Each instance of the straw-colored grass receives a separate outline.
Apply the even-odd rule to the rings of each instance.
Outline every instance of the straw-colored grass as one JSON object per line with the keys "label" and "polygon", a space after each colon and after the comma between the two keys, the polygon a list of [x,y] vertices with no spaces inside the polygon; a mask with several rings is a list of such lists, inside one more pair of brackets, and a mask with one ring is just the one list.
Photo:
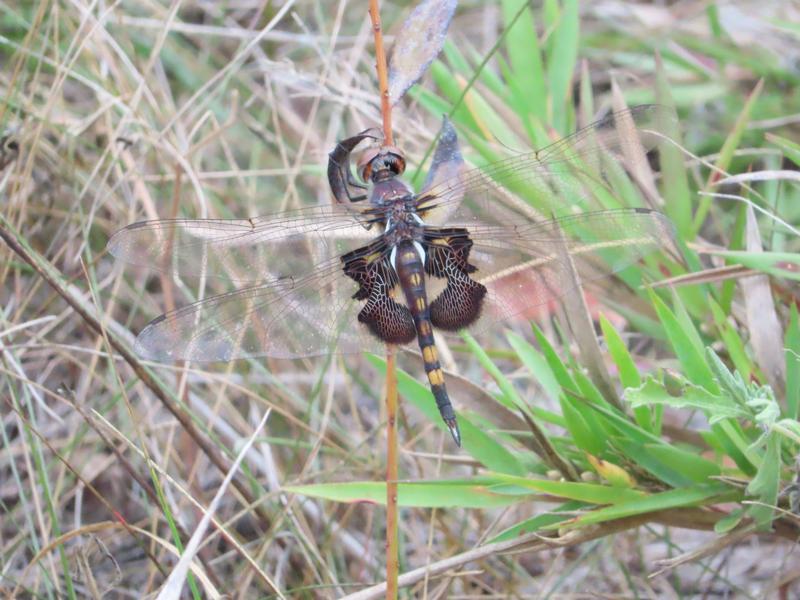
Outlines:
{"label": "straw-colored grass", "polygon": [[[197,298],[198,285],[117,263],[103,250],[112,232],[136,220],[177,217],[242,218],[330,201],[324,166],[337,140],[381,123],[366,2],[189,2],[0,2],[0,124],[6,133],[0,156],[0,523],[0,592],[22,598],[156,596],[186,549],[200,542],[182,587],[184,596],[334,598],[384,581],[384,410],[382,360],[356,355],[293,360],[255,359],[213,365],[143,363],[130,351],[135,335],[152,317]],[[794,459],[799,448],[800,336],[796,259],[800,200],[792,170],[798,163],[798,13],[787,3],[684,2],[671,4],[549,2],[517,17],[520,1],[461,2],[440,61],[394,111],[395,142],[408,153],[411,176],[432,146],[443,112],[450,112],[468,84],[470,90],[453,114],[468,159],[477,162],[563,134],[613,102],[612,81],[628,105],[673,99],[682,125],[684,152],[662,160],[656,179],[688,262],[641,262],[624,284],[617,280],[589,298],[591,314],[603,313],[600,360],[632,418],[619,420],[583,369],[557,310],[541,319],[536,337],[526,322],[497,327],[484,339],[440,346],[451,397],[477,433],[457,452],[445,430],[418,407],[433,407],[418,355],[400,352],[400,479],[434,483],[400,487],[400,587],[405,597],[794,597],[799,592]],[[585,519],[575,528],[536,523],[519,532],[510,528],[556,507]],[[630,285],[649,275],[676,279],[680,293],[663,288],[649,294]],[[411,3],[382,6],[389,44]],[[762,172],[750,189],[718,183],[725,173]],[[730,389],[745,390],[737,413],[703,412],[709,406],[734,411]],[[725,387],[725,372],[742,373],[741,387]],[[590,486],[581,501],[570,472]],[[702,273],[703,282],[680,282],[687,272]]]}

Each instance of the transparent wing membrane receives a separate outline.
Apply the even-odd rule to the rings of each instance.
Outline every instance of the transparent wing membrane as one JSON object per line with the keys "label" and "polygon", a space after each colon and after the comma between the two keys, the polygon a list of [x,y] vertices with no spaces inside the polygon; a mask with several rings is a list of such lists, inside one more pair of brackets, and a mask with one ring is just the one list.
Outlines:
{"label": "transparent wing membrane", "polygon": [[[315,207],[249,219],[218,220],[185,219],[149,221],[135,223],[115,233],[108,242],[108,251],[117,258],[131,264],[160,270],[180,277],[205,275],[237,282],[261,282],[304,273],[317,262],[354,249],[377,235],[381,230],[370,213],[354,213],[348,206]],[[299,255],[305,263],[299,265],[291,258]]]}
{"label": "transparent wing membrane", "polygon": [[584,210],[603,207],[597,200],[598,190],[608,187],[607,176],[624,164],[634,171],[641,170],[641,159],[666,137],[662,132],[675,117],[669,108],[658,105],[643,105],[614,113],[540,150],[518,154],[483,167],[466,170],[459,176],[430,184],[419,197],[419,209],[431,223],[470,223],[478,220],[501,223],[516,219],[547,218],[552,214],[536,214],[532,206],[546,207],[550,213],[559,214],[564,204]]}
{"label": "transparent wing membrane", "polygon": [[481,331],[495,322],[509,320],[518,315],[530,315],[530,309],[549,304],[570,293],[579,293],[576,285],[607,277],[636,263],[651,254],[661,251],[677,258],[680,254],[674,243],[673,225],[663,214],[647,209],[621,209],[582,214],[508,229],[489,227],[476,229],[471,235],[474,243],[469,260],[477,269],[472,278],[486,286],[487,292],[482,318],[473,329]]}
{"label": "transparent wing membrane", "polygon": [[157,361],[189,360],[204,362],[263,356],[291,358],[338,353],[351,353],[381,349],[383,344],[359,325],[356,317],[361,304],[351,298],[357,286],[343,276],[339,259],[320,265],[304,277],[282,279],[205,299],[165,314],[148,324],[136,340],[136,350],[142,357]]}
{"label": "transparent wing membrane", "polygon": [[[360,287],[344,274],[341,256],[364,248],[381,235],[386,216],[384,208],[337,206],[304,209],[249,219],[223,220],[182,219],[136,223],[119,231],[109,240],[109,252],[125,262],[160,270],[177,278],[206,277],[205,289],[217,295],[175,310],[151,322],[137,338],[137,351],[148,359],[161,360],[219,361],[266,355],[281,358],[380,349],[384,345],[357,320],[364,301],[352,299]],[[586,211],[600,189],[610,193],[606,173],[620,163],[629,164],[659,142],[664,121],[675,117],[662,106],[641,106],[613,114],[542,150],[515,156],[480,169],[464,170],[453,128],[445,121],[442,143],[424,190],[414,202],[426,223],[464,230],[471,241],[468,262],[477,269],[469,275],[487,288],[481,316],[472,328],[482,330],[497,322],[527,315],[527,308],[544,305],[574,291],[578,282],[606,277],[661,249],[679,258],[669,219],[650,209],[623,209],[592,211],[556,218],[533,211],[530,196],[539,195],[553,205]],[[429,301],[442,291],[442,281],[429,276]],[[402,302],[402,292],[389,290],[390,296]],[[375,252],[363,250],[372,261]]]}

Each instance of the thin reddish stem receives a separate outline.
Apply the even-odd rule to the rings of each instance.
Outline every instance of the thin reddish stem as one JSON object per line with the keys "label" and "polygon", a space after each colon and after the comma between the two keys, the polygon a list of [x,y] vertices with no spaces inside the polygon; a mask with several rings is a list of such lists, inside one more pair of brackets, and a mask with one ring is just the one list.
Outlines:
{"label": "thin reddish stem", "polygon": [[372,22],[375,44],[376,69],[378,77],[383,125],[384,140],[386,145],[393,145],[393,139],[391,117],[391,105],[389,100],[388,81],[388,71],[385,51],[383,43],[383,38],[379,10],[379,0],[369,0],[369,14]]}
{"label": "thin reddish stem", "polygon": [[386,599],[396,599],[398,590],[399,563],[397,486],[398,478],[398,451],[397,424],[398,400],[395,347],[390,345],[387,349],[387,378],[386,389],[387,425],[387,464],[386,477],[387,499],[386,528],[386,578],[387,584]]}
{"label": "thin reddish stem", "polygon": [[[387,492],[386,533],[386,600],[393,600],[397,598],[398,590],[399,562],[397,489],[398,473],[397,421],[398,405],[397,380],[394,345],[387,345],[387,385],[386,394],[387,420],[387,460],[386,483]],[[378,0],[369,0],[369,12],[374,32],[376,68],[378,77],[383,125],[384,145],[393,145],[393,139],[391,119],[391,107],[388,88],[388,71],[383,39]]]}

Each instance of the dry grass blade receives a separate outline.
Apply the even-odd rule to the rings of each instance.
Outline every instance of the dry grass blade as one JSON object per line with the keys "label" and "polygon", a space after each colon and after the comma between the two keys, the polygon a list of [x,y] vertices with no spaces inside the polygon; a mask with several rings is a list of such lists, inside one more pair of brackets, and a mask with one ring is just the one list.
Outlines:
{"label": "dry grass blade", "polygon": [[[783,390],[785,385],[785,364],[783,354],[783,332],[775,308],[775,304],[770,287],[768,275],[760,274],[742,279],[739,283],[743,293],[747,323],[755,358],[774,390]],[[749,252],[762,252],[762,245],[754,212],[748,206],[746,228],[746,245]]]}
{"label": "dry grass blade", "polygon": [[700,271],[672,277],[647,284],[647,287],[652,289],[676,287],[684,285],[694,285],[712,283],[717,283],[733,279],[738,279],[756,274],[756,272],[742,265],[729,265],[723,267],[711,268]]}
{"label": "dry grass blade", "polygon": [[800,172],[787,170],[772,170],[770,171],[755,171],[746,173],[742,173],[721,178],[714,184],[720,186],[725,185],[747,183],[769,181],[787,180],[788,181],[800,182]]}
{"label": "dry grass blade", "polygon": [[[512,540],[488,544],[473,549],[447,558],[424,567],[410,571],[401,575],[398,582],[401,587],[410,587],[425,579],[439,576],[490,556],[506,554],[532,553],[550,549],[554,547],[573,547],[592,540],[635,528],[652,521],[669,523],[674,525],[702,529],[711,529],[716,521],[723,517],[724,513],[712,513],[695,509],[685,509],[659,512],[620,519],[592,527],[571,531],[558,537],[546,537],[538,533],[526,534]],[[385,584],[380,584],[346,596],[342,600],[370,600],[381,597],[385,591]],[[791,535],[788,531],[783,533]]]}
{"label": "dry grass blade", "polygon": [[[671,295],[630,292],[640,282],[684,272],[679,261],[635,259],[619,272],[617,257],[640,255],[647,238],[621,225],[623,236],[595,236],[597,221],[574,237],[585,240],[572,255],[582,284],[596,287],[585,299],[595,320],[602,306],[619,339],[588,360],[556,332],[556,302],[485,327],[479,343],[501,380],[462,342],[441,342],[439,357],[466,436],[461,450],[441,433],[418,353],[397,355],[399,405],[396,458],[387,459],[382,362],[360,354],[282,360],[254,358],[223,364],[154,365],[126,352],[136,334],[165,309],[245,288],[238,277],[263,279],[266,269],[224,265],[219,254],[190,253],[187,264],[207,266],[205,280],[192,279],[179,260],[162,279],[149,259],[123,269],[102,251],[115,230],[142,219],[248,219],[329,205],[324,163],[338,140],[379,124],[381,115],[367,2],[158,1],[146,3],[6,2],[0,37],[0,200],[2,208],[0,261],[0,594],[18,588],[17,597],[156,597],[200,522],[209,522],[182,588],[183,597],[341,597],[385,580],[384,508],[357,495],[345,502],[288,493],[294,481],[345,490],[362,481],[367,498],[385,500],[386,463],[397,463],[402,597],[623,595],[627,597],[797,596],[796,497],[788,488],[775,503],[773,529],[706,558],[686,552],[708,546],[721,515],[736,520],[730,504],[662,514],[553,538],[554,531],[493,546],[539,524],[592,511],[554,505],[555,496],[522,491],[504,481],[506,472],[606,498],[619,492],[586,475],[586,452],[613,463],[621,457],[643,492],[701,479],[714,462],[735,497],[752,479],[744,463],[730,462],[703,424],[673,407],[632,420],[579,399],[600,400],[583,364],[609,368],[613,386],[629,388],[685,358],[663,334],[647,297]],[[471,226],[473,260],[480,262],[479,226],[545,221],[549,216],[661,203],[639,189],[655,179],[694,274],[664,282],[685,287],[671,297],[679,325],[748,380],[763,376],[761,347],[779,340],[777,330],[756,347],[761,321],[750,323],[740,286],[724,280],[753,274],[737,266],[701,270],[735,260],[767,272],[787,358],[794,363],[800,344],[792,310],[798,286],[777,254],[798,252],[797,174],[785,171],[800,160],[794,141],[797,47],[787,30],[800,14],[790,3],[762,3],[752,12],[726,2],[692,13],[679,4],[505,1],[458,3],[443,52],[424,70],[439,46],[422,39],[429,32],[441,42],[445,19],[429,18],[410,31],[398,27],[420,2],[381,2],[381,16],[392,42],[416,43],[421,54],[394,50],[409,88],[392,110],[395,140],[407,158],[406,176],[420,189],[444,112],[461,140],[474,185],[506,185],[497,198],[469,193],[440,225],[455,226],[470,207],[483,208]],[[614,78],[631,104],[656,102],[679,115],[685,143],[669,171],[662,150],[679,130],[641,109],[628,113],[659,162],[644,163],[610,119],[572,146],[552,142],[620,104]],[[713,253],[738,243],[740,207],[745,202],[759,218],[766,251],[762,259]],[[561,258],[545,242],[542,251],[491,269],[489,257],[478,266],[476,278],[494,277],[502,270],[515,281]],[[253,253],[289,275],[314,276],[278,238]],[[783,488],[795,474],[789,461],[798,439],[785,420],[775,424],[774,436],[783,436],[780,466],[764,460]],[[751,106],[752,125],[770,132],[748,129],[718,153],[754,83],[764,77],[763,89]],[[462,170],[456,145],[447,143],[450,156],[421,189],[439,188]],[[222,483],[239,451],[268,409],[271,415],[228,484]],[[661,68],[668,96],[653,85],[652,39],[666,43]],[[762,430],[744,421],[731,432],[734,447],[745,448]],[[557,161],[539,199],[534,157]],[[667,576],[646,581],[656,559],[683,556]],[[570,314],[588,340],[594,333],[577,296]],[[532,435],[508,398],[516,394],[539,426]],[[515,502],[475,509],[472,501],[502,495]],[[646,473],[645,455],[681,475]],[[637,453],[637,426],[660,438]],[[544,149],[515,162],[511,148]],[[694,195],[709,180],[723,194]],[[529,318],[536,318],[543,337],[532,341]],[[427,0],[423,6],[449,8],[455,2]],[[551,288],[578,285],[564,274]],[[550,469],[561,456],[563,479]],[[518,302],[533,304],[537,287]]]}
{"label": "dry grass blade", "polygon": [[[98,334],[104,336],[110,346],[123,357],[144,384],[149,388],[180,423],[186,432],[202,450],[213,464],[222,472],[227,472],[225,460],[216,448],[209,443],[199,432],[191,419],[169,396],[124,344],[111,332],[104,328],[93,309],[89,307],[83,299],[76,296],[63,283],[60,275],[54,267],[40,255],[30,248],[4,217],[0,214],[0,238],[23,260],[28,264],[78,313],[85,323]],[[255,499],[249,489],[240,481],[234,479],[234,485],[242,496],[251,504],[255,504]],[[254,509],[267,524],[270,520],[265,511],[258,508]]]}
{"label": "dry grass blade", "polygon": [[715,539],[699,548],[670,559],[660,560],[655,563],[660,569],[647,576],[652,579],[658,577],[684,564],[697,561],[701,559],[718,553],[725,549],[742,541],[755,533],[755,528],[748,526],[742,528]]}
{"label": "dry grass blade", "polygon": [[[231,481],[238,470],[242,461],[266,423],[270,413],[268,409],[243,446],[208,507],[184,549],[178,562],[170,573],[162,589],[157,596],[157,600],[171,600],[180,598],[182,590],[186,582],[186,578],[190,565],[198,551],[200,543]],[[269,583],[279,599],[284,597],[280,590],[271,580]]]}

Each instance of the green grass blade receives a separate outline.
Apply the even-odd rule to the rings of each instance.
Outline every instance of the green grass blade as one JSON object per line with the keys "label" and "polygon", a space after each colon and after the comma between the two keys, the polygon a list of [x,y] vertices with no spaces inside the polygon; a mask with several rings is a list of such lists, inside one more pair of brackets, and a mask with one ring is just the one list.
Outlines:
{"label": "green grass blade", "polygon": [[[462,436],[462,448],[487,468],[495,471],[516,474],[524,474],[526,470],[511,451],[506,448],[502,439],[494,435],[490,435],[475,424],[468,414],[458,414],[458,420]],[[423,384],[403,371],[398,369],[398,389],[402,399],[410,402],[444,433],[448,431],[439,413],[429,387]],[[368,361],[378,369],[385,372],[385,361],[373,355],[367,355]]]}
{"label": "green grass blade", "polygon": [[[398,487],[398,505],[404,507],[431,508],[491,508],[507,506],[523,499],[525,495],[493,492],[490,488],[490,484],[503,484],[502,480],[493,481],[487,478],[482,478],[477,480],[450,480],[427,482],[399,482]],[[286,492],[346,503],[368,502],[385,506],[386,498],[386,482],[361,481],[287,486],[282,489]]]}
{"label": "green grass blade", "polygon": [[558,19],[548,44],[547,68],[548,84],[553,110],[553,124],[560,133],[564,134],[570,125],[573,112],[572,91],[572,82],[576,67],[578,51],[580,26],[577,0],[565,0],[559,13]]}
{"label": "green grass blade", "polygon": [[650,291],[650,296],[660,320],[666,332],[673,350],[678,358],[687,377],[691,382],[701,386],[713,394],[720,392],[705,360],[702,345],[698,345],[699,336],[694,329],[693,325],[684,318],[678,318],[657,295]]}
{"label": "green grass blade", "polygon": [[489,543],[499,542],[514,539],[521,535],[552,528],[572,518],[573,513],[580,511],[590,505],[588,503],[577,501],[569,501],[551,510],[520,522],[510,527],[491,539]]}
{"label": "green grass blade", "polygon": [[548,96],[543,64],[536,31],[533,13],[528,6],[528,0],[503,0],[501,6],[505,26],[508,30],[505,42],[512,70],[508,81],[513,94],[517,115],[532,114],[541,121],[546,121]]}
{"label": "green grass blade", "polygon": [[739,497],[738,491],[731,491],[730,487],[720,483],[713,483],[672,490],[651,495],[584,514],[564,526],[574,528],[647,513],[711,503],[711,501],[719,502]]}
{"label": "green grass blade", "polygon": [[[706,191],[710,191],[712,186],[719,178],[719,172],[726,172],[730,166],[734,153],[739,146],[749,120],[753,106],[759,97],[763,88],[764,81],[761,79],[751,93],[737,119],[733,129],[726,139],[715,165],[716,169],[710,177],[706,185]],[[711,196],[702,196],[694,219],[694,234],[696,235],[702,226],[710,209],[712,200]]]}

